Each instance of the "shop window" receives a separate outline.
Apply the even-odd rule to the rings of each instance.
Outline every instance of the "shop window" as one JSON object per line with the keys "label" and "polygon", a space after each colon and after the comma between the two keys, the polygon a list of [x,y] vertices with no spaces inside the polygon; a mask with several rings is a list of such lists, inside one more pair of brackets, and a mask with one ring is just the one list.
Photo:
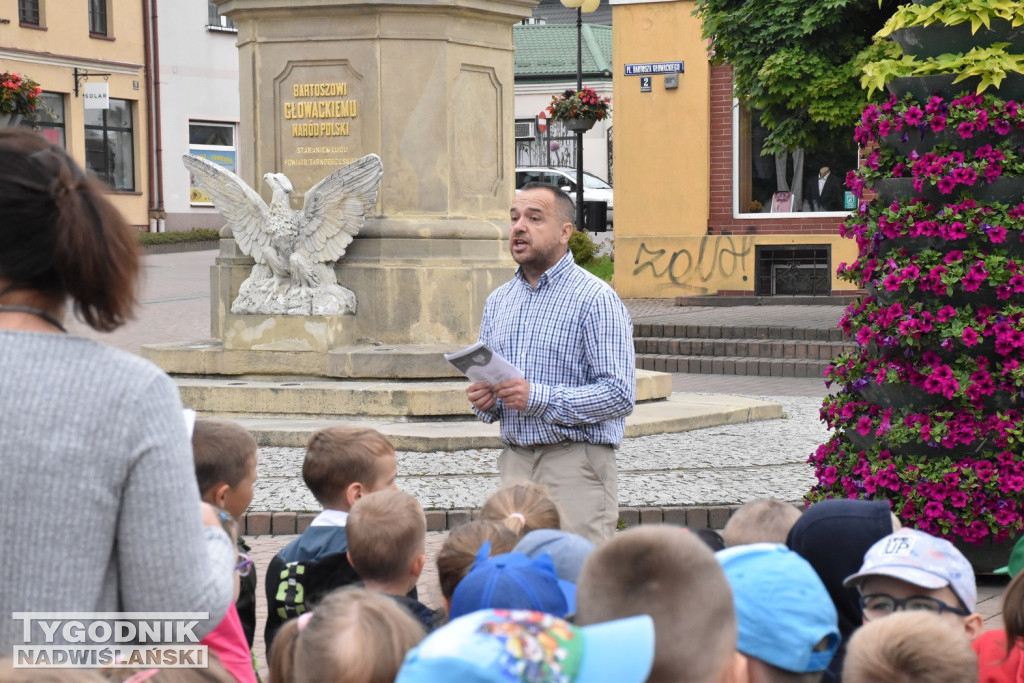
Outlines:
{"label": "shop window", "polygon": [[91,35],[104,36],[108,36],[108,0],[89,0],[89,10],[88,14],[89,18],[89,30]]}
{"label": "shop window", "polygon": [[84,109],[85,127],[86,168],[114,189],[122,191],[135,191],[134,158],[134,133],[131,101],[109,98],[110,109]]}
{"label": "shop window", "polygon": [[[189,123],[189,154],[202,157],[232,172],[236,172],[237,152],[235,145],[235,124],[193,121]],[[195,206],[213,206],[207,193],[195,184],[194,179],[190,179],[190,205]]]}
{"label": "shop window", "polygon": [[[761,155],[762,147],[767,133],[761,125],[758,113],[737,104],[734,108],[735,174],[736,208],[737,214],[832,212],[844,212],[854,207],[853,198],[845,186],[846,173],[857,168],[858,148],[852,137],[852,124],[849,135],[838,134],[811,149],[799,150],[783,155]],[[828,177],[821,178],[822,169],[828,169]]]}
{"label": "shop window", "polygon": [[43,92],[40,96],[41,104],[36,110],[34,118],[27,118],[22,121],[22,125],[35,129],[53,144],[66,149],[64,95],[60,93]]}

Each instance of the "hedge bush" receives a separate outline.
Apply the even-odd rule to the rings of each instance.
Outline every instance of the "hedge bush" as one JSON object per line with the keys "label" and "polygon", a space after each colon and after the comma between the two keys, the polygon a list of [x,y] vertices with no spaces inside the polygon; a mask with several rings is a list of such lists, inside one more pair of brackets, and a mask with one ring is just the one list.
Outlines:
{"label": "hedge bush", "polygon": [[156,233],[138,233],[139,244],[146,245],[169,244],[188,242],[217,241],[220,239],[219,231],[210,229],[202,229],[196,228],[191,230]]}

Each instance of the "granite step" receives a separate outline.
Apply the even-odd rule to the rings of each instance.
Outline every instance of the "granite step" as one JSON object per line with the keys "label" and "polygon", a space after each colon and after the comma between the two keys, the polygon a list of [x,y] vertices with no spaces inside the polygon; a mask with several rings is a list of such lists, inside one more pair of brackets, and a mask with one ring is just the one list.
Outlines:
{"label": "granite step", "polygon": [[789,339],[753,339],[737,338],[715,339],[659,337],[638,337],[633,340],[636,354],[650,354],[680,356],[753,357],[759,358],[784,359],[830,360],[843,352],[857,349],[856,343],[840,341],[813,341]]}
{"label": "granite step", "polygon": [[748,375],[768,377],[807,378],[822,378],[831,360],[825,360],[774,358],[741,356],[703,356],[687,355],[643,354],[637,353],[636,358],[637,368],[669,372],[726,375]]}

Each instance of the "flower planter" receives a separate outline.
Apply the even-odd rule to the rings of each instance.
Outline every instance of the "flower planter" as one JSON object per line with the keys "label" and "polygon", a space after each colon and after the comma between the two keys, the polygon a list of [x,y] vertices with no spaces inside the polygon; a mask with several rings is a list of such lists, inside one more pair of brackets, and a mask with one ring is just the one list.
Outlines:
{"label": "flower planter", "polygon": [[991,130],[976,132],[969,138],[963,138],[955,127],[948,127],[938,132],[934,132],[928,127],[923,131],[917,128],[890,132],[883,140],[884,144],[907,156],[914,150],[922,154],[932,150],[936,145],[943,144],[949,145],[953,149],[964,151],[972,151],[983,145],[998,145],[1004,141],[1019,145],[1024,143],[1024,130],[1014,129],[1005,135],[1001,135]]}
{"label": "flower planter", "polygon": [[[957,74],[934,74],[923,76],[894,77],[885,87],[899,98],[911,93],[917,100],[924,102],[936,93],[950,99],[966,93],[975,93],[981,81],[979,77],[970,77],[954,84]],[[1010,73],[1004,79],[996,90],[1003,99],[1019,100],[1024,96],[1024,74]]]}
{"label": "flower planter", "polygon": [[996,569],[1006,566],[1009,560],[1012,551],[1016,543],[1016,539],[1009,539],[995,542],[990,536],[980,544],[968,543],[960,539],[953,539],[954,544],[970,562],[975,574],[990,574]]}
{"label": "flower planter", "polygon": [[1008,20],[992,19],[991,28],[980,27],[976,33],[971,33],[971,24],[967,22],[952,26],[937,24],[909,27],[893,31],[891,35],[892,40],[901,46],[905,55],[910,55],[923,59],[949,53],[956,54],[964,54],[977,46],[988,46],[997,42],[1010,44],[1005,51],[1015,54],[1024,53],[1024,26],[1014,28]]}
{"label": "flower planter", "polygon": [[981,179],[973,186],[958,185],[951,194],[942,194],[936,186],[925,184],[919,193],[914,188],[912,178],[887,178],[876,180],[871,189],[876,192],[879,201],[888,204],[897,199],[903,201],[919,195],[937,207],[950,203],[957,202],[962,194],[967,194],[981,202],[999,202],[1014,205],[1024,200],[1024,176],[999,176],[990,184]]}
{"label": "flower planter", "polygon": [[904,384],[885,384],[879,385],[874,382],[869,382],[861,391],[861,395],[864,399],[875,403],[895,407],[906,407],[916,411],[924,409],[934,405],[943,400],[942,395],[930,394],[922,388]]}
{"label": "flower planter", "polygon": [[587,131],[593,128],[596,122],[596,119],[564,119],[562,122],[563,126],[569,130],[574,131]]}

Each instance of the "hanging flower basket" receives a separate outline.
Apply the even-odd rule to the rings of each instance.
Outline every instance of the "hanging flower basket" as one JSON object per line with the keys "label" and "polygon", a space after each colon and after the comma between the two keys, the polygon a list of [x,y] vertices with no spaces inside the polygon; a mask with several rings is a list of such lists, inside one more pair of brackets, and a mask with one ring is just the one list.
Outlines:
{"label": "hanging flower basket", "polygon": [[598,96],[593,89],[584,87],[581,91],[567,90],[559,95],[555,95],[547,109],[550,120],[560,122],[567,128],[571,130],[588,130],[593,127],[596,121],[601,120],[608,116],[610,112],[610,98]]}
{"label": "hanging flower basket", "polygon": [[592,119],[588,118],[584,119],[580,118],[570,119],[562,121],[563,126],[569,130],[574,131],[587,131],[593,128],[596,123],[596,119]]}
{"label": "hanging flower basket", "polygon": [[0,73],[0,122],[3,122],[5,127],[14,127],[19,125],[25,116],[32,116],[41,103],[41,89],[36,82],[31,79],[12,72]]}

